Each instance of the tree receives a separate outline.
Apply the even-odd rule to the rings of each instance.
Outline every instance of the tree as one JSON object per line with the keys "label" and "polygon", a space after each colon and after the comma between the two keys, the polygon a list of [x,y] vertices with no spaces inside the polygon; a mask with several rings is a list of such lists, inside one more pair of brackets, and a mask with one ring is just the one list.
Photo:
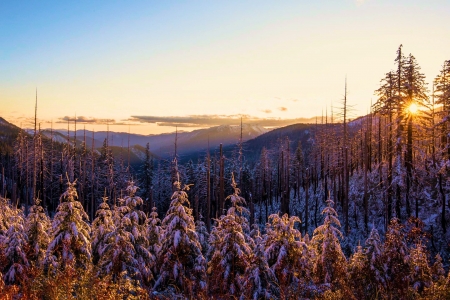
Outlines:
{"label": "tree", "polygon": [[264,248],[265,248],[263,239],[260,234],[259,229],[255,225],[253,232],[253,238],[256,245],[250,259],[250,263],[243,277],[243,292],[240,299],[274,299],[280,297],[280,289],[277,283],[277,278],[273,270],[269,266],[266,259]]}
{"label": "tree", "polygon": [[323,225],[322,225],[315,229],[312,237],[311,244],[315,252],[316,257],[314,263],[314,275],[318,283],[329,283],[335,286],[340,287],[345,284],[346,270],[346,259],[342,251],[339,240],[342,234],[334,225],[340,226],[340,222],[337,218],[337,214],[333,207],[333,202],[330,198],[327,202],[328,206],[321,212],[325,217]]}
{"label": "tree", "polygon": [[4,257],[6,258],[7,264],[2,268],[5,272],[4,276],[6,284],[14,284],[24,280],[26,276],[27,270],[30,266],[26,253],[28,238],[25,233],[24,226],[24,220],[23,211],[19,209],[14,209],[13,213],[9,218],[9,227],[6,233],[4,242]]}
{"label": "tree", "polygon": [[90,235],[91,229],[89,223],[87,223],[88,217],[79,201],[77,201],[76,180],[73,182],[67,181],[67,190],[60,196],[60,203],[57,208],[57,211],[52,222],[52,227],[50,231],[50,243],[47,249],[45,262],[46,266],[54,270],[58,269],[63,270],[69,263],[73,262],[76,268],[87,269],[91,263],[92,255],[90,239]]}
{"label": "tree", "polygon": [[137,267],[139,271],[138,278],[142,280],[145,285],[150,285],[154,278],[151,269],[154,266],[150,264],[153,260],[152,255],[148,249],[149,244],[147,239],[146,216],[144,212],[138,208],[143,206],[143,199],[136,195],[138,187],[134,185],[134,181],[129,181],[126,190],[128,194],[124,199],[124,205],[121,206],[121,212],[123,215],[121,222],[124,230],[131,234],[131,241],[134,247],[135,253],[135,258],[137,262]]}
{"label": "tree", "polygon": [[401,299],[404,298],[407,292],[409,284],[409,277],[408,277],[410,268],[409,261],[409,253],[405,238],[404,229],[403,225],[399,222],[397,218],[391,220],[387,233],[381,258],[382,263],[384,266],[383,280],[384,284],[384,293],[392,297]]}
{"label": "tree", "polygon": [[31,262],[35,263],[39,267],[44,260],[46,251],[50,240],[49,239],[48,232],[51,227],[50,219],[45,213],[43,208],[40,204],[40,200],[36,198],[35,200],[35,204],[30,208],[30,212],[27,217],[25,221],[25,231],[28,238],[28,256]]}
{"label": "tree", "polygon": [[153,207],[153,178],[154,166],[153,157],[150,152],[150,147],[148,142],[146,145],[144,162],[142,166],[141,177],[141,181],[143,185],[143,193],[144,197],[146,200],[146,205],[149,209]]}
{"label": "tree", "polygon": [[161,291],[166,289],[171,285],[176,286],[179,291],[185,295],[196,296],[202,295],[206,293],[206,261],[201,252],[201,248],[195,228],[194,219],[192,215],[192,209],[185,205],[190,205],[186,191],[189,190],[189,185],[185,185],[183,189],[179,180],[179,174],[177,174],[177,181],[174,182],[175,190],[172,196],[170,206],[165,218],[163,219],[162,224],[165,229],[162,237],[159,261],[159,277],[154,286],[154,290]]}
{"label": "tree", "polygon": [[112,212],[108,204],[108,197],[104,196],[102,202],[96,212],[96,218],[93,220],[91,228],[92,232],[92,247],[93,263],[96,265],[99,261],[103,253],[105,246],[108,242],[106,238],[111,237],[110,233],[114,232],[116,229],[112,216]]}
{"label": "tree", "polygon": [[301,240],[301,233],[295,228],[295,224],[301,220],[295,216],[289,217],[286,213],[281,217],[277,214],[273,214],[269,216],[269,222],[266,226],[265,257],[270,267],[276,275],[283,297],[291,297],[290,291],[294,290],[293,286],[299,285],[300,281],[305,282],[310,282],[310,270],[300,263],[306,246]]}
{"label": "tree", "polygon": [[230,200],[231,206],[228,210],[226,215],[222,215],[217,221],[217,226],[214,227],[210,235],[210,252],[211,258],[208,264],[208,270],[210,289],[210,293],[218,297],[225,295],[237,297],[243,293],[243,276],[249,265],[251,257],[251,248],[247,242],[250,238],[243,230],[243,223],[245,226],[245,218],[242,213],[249,213],[242,205],[245,204],[245,200],[239,195],[240,191],[236,184],[232,174],[232,186],[234,193],[225,199]]}

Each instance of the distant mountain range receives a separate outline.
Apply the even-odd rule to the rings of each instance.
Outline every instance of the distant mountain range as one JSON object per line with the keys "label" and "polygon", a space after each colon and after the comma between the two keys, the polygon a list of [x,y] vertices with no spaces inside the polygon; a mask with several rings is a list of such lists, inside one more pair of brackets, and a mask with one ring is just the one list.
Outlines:
{"label": "distant mountain range", "polygon": [[[107,137],[110,146],[121,147],[136,146],[145,147],[148,142],[151,152],[157,156],[162,157],[167,157],[173,155],[175,150],[175,139],[177,139],[177,155],[184,155],[205,150],[209,147],[215,148],[222,144],[225,146],[235,144],[239,142],[241,131],[240,126],[223,125],[204,129],[200,129],[189,132],[169,133],[154,135],[143,135],[130,133],[100,131],[96,132],[80,130],[76,130],[76,135],[77,145],[83,141],[86,136],[86,143],[88,147],[92,147],[92,143],[94,143],[94,148],[100,148],[103,144]],[[243,141],[247,141],[257,137],[269,131],[268,129],[260,126],[243,124],[242,129]],[[63,143],[67,142],[67,131],[59,130],[55,130],[53,134],[54,139]],[[75,131],[69,131],[70,141],[73,145],[75,138]],[[51,131],[45,129],[43,132],[47,137],[51,137]]]}

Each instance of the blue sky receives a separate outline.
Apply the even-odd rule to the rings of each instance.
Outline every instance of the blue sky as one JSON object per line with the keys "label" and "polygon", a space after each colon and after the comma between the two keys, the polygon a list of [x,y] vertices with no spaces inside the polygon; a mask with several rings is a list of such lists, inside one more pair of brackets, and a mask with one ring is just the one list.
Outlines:
{"label": "blue sky", "polygon": [[213,119],[223,119],[242,114],[255,119],[292,119],[316,116],[332,105],[338,107],[343,94],[345,75],[348,79],[350,101],[355,107],[355,116],[366,112],[383,75],[394,67],[395,50],[403,43],[405,52],[414,54],[430,83],[450,53],[449,1],[341,1],[72,1],[13,1],[0,3],[0,115],[24,127],[32,114],[36,86],[39,94],[39,119],[47,128],[52,120],[56,127],[65,116],[83,116],[87,126],[105,126],[100,120],[113,119],[120,131],[132,122],[132,131],[146,133],[173,131],[171,127],[135,122],[144,120],[143,116],[180,117],[199,115]]}

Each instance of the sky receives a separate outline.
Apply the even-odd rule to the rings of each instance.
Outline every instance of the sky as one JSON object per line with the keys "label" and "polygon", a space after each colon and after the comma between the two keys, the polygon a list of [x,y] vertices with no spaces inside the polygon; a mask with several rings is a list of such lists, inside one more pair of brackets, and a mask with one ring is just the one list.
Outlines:
{"label": "sky", "polygon": [[353,108],[353,117],[366,114],[372,102],[377,101],[374,93],[385,73],[393,69],[396,50],[401,43],[405,54],[413,53],[430,84],[439,71],[444,61],[450,59],[450,27],[448,23],[450,0],[383,1],[379,0],[242,1],[0,1],[0,116],[21,127],[32,127],[36,90],[38,97],[38,120],[42,128],[67,128],[68,119],[72,127],[76,117],[78,129],[105,130],[151,134],[183,130],[187,130],[224,124],[239,124],[240,117],[248,123],[274,127],[297,122],[308,122],[325,113],[336,115],[341,107],[346,77],[348,88],[348,102]]}

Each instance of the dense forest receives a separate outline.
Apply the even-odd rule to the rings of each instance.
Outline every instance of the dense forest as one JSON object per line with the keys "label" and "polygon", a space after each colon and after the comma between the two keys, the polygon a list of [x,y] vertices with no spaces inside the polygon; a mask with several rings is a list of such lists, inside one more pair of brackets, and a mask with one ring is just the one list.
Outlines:
{"label": "dense forest", "polygon": [[303,136],[288,134],[262,146],[257,155],[240,136],[236,145],[209,150],[188,160],[178,155],[176,137],[171,157],[155,157],[147,144],[141,164],[130,164],[130,148],[111,147],[107,137],[101,148],[94,148],[94,136],[70,136],[69,131],[65,143],[43,135],[37,123],[32,131],[19,130],[0,119],[0,294],[6,299],[184,299],[450,299],[449,251],[450,137],[449,113],[450,105],[450,60],[445,61],[430,88],[413,54],[405,55],[401,46],[397,49],[393,69],[385,74],[375,92],[378,98],[367,115],[352,120],[346,82],[340,109],[324,115],[317,123],[298,127]]}

